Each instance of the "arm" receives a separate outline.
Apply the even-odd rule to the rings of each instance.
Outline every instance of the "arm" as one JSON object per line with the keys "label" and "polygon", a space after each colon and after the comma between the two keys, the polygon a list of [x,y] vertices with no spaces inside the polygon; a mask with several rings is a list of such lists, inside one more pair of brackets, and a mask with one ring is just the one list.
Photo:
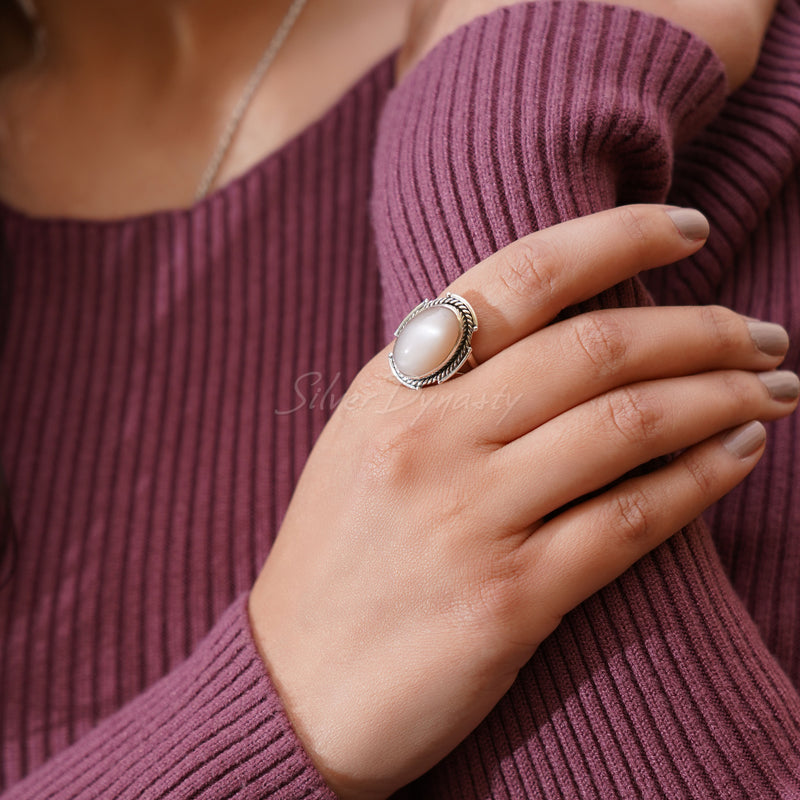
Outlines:
{"label": "arm", "polygon": [[[24,796],[46,794],[74,796],[76,788],[88,796],[95,796],[103,789],[132,796],[167,792],[170,796],[227,796],[237,792],[259,796],[301,796],[324,794],[320,780],[298,748],[281,710],[274,707],[275,696],[263,681],[247,682],[259,674],[241,607],[231,612],[236,618],[219,624],[242,632],[244,648],[232,672],[226,671],[221,644],[226,648],[233,641],[209,638],[186,665],[70,750],[16,790]],[[346,558],[347,567],[332,576],[331,590],[342,587],[345,577],[355,580],[359,594],[364,591],[371,564],[366,557],[375,551],[389,529],[370,525],[366,542],[356,542],[358,559]],[[755,360],[742,339],[737,354],[744,369],[774,365],[774,360]],[[293,533],[321,533],[331,524],[335,503],[323,503],[325,525],[317,527],[300,524]],[[364,627],[358,627],[354,644],[355,662],[351,675],[358,678],[355,667],[364,663]],[[662,232],[672,254],[684,255],[689,247],[665,227]],[[243,730],[244,740],[232,734],[229,711],[254,725]],[[295,570],[280,571],[287,579],[286,587],[279,583],[278,601],[294,590]],[[344,655],[343,641],[337,637],[323,665],[327,667]],[[135,750],[118,759],[110,752],[120,737]],[[209,676],[218,682],[220,702],[204,703],[209,696],[216,698],[217,691],[205,689]],[[391,723],[387,735],[395,733],[397,714],[382,714],[381,721]],[[385,761],[389,746],[382,737],[376,741],[381,761]],[[378,567],[393,569],[395,553],[379,559]],[[389,678],[410,660],[406,657],[392,661]],[[356,691],[356,703],[346,706],[345,719],[364,698],[364,691]],[[452,686],[452,662],[445,658],[445,684]],[[309,549],[301,547],[300,565],[311,564]],[[303,621],[307,626],[324,604],[320,602]],[[339,611],[332,591],[324,591],[322,600],[333,599],[334,612]],[[335,535],[329,544],[339,556],[340,539]],[[364,582],[350,565],[365,566]],[[337,472],[343,472],[339,449],[335,450]],[[301,626],[292,625],[293,634],[306,639]],[[369,605],[366,619],[375,620],[374,605]],[[419,635],[421,627],[413,623],[409,636]],[[312,588],[320,583],[319,574],[312,571]],[[458,551],[457,566],[464,566],[463,551]],[[386,377],[385,357],[380,364],[380,375]],[[399,544],[409,544],[409,536],[399,535]],[[376,728],[361,734],[376,739]],[[415,656],[424,655],[424,647],[411,650]],[[417,739],[419,727],[412,727],[412,738]],[[325,684],[314,674],[315,687]],[[426,529],[424,541],[429,542],[432,532]],[[358,421],[362,429],[367,420],[362,415]],[[340,498],[346,492],[334,492],[333,500]],[[317,490],[312,505],[320,506]],[[97,779],[104,766],[109,774]],[[392,590],[392,580],[380,582]],[[335,559],[323,558],[323,567]],[[456,632],[457,644],[465,639]],[[452,626],[447,624],[447,632],[452,638]],[[324,640],[313,648],[320,652]],[[430,700],[439,701],[438,691]],[[287,765],[297,771],[286,773]],[[582,240],[573,234],[569,240]]]}
{"label": "arm", "polygon": [[[762,41],[778,0],[708,0],[701,2],[694,0],[620,0],[615,5],[656,15],[686,29],[708,44],[721,61],[732,89],[738,89],[752,73],[758,59]],[[416,0],[411,7],[407,38],[397,58],[397,73],[400,78],[423,58],[439,41],[476,17],[521,2],[521,0]],[[602,3],[606,0],[583,0],[587,2]]]}
{"label": "arm", "polygon": [[4,793],[3,800],[117,797],[222,798],[333,798],[299,744],[264,669],[252,639],[244,599],[240,598],[227,610],[189,659],[76,743]]}
{"label": "arm", "polygon": [[[691,138],[720,109],[727,85],[720,63],[700,41],[662,21],[624,9],[587,4],[544,2],[498,11],[449,37],[396,89],[384,114],[378,149],[373,209],[382,261],[387,333],[420,296],[430,296],[471,264],[520,235],[571,217],[632,200],[664,200],[669,187],[676,144]],[[695,523],[574,611],[536,653],[506,697],[479,729],[421,784],[433,796],[634,796],[638,790],[646,796],[786,796],[797,790],[800,765],[800,699],[766,648],[724,575],[706,531]],[[602,305],[645,304],[649,299],[638,281],[627,281],[579,310]]]}

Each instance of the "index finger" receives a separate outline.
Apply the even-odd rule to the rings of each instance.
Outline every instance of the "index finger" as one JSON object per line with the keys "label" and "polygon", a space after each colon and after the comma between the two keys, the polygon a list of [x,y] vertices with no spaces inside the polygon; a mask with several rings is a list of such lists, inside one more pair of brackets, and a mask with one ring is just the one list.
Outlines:
{"label": "index finger", "polygon": [[566,307],[587,299],[642,271],[672,263],[693,254],[702,247],[709,233],[708,221],[698,210],[641,204],[615,208],[565,222],[521,238],[481,262],[454,281],[446,290],[465,298],[475,309],[480,324],[471,343],[478,363],[482,363],[507,347],[544,326]]}

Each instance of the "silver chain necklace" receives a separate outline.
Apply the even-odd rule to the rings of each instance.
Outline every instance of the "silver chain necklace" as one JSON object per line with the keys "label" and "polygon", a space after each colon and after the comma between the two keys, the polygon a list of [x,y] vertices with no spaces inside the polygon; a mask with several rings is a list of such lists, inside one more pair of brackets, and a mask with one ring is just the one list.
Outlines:
{"label": "silver chain necklace", "polygon": [[250,76],[224,131],[219,139],[214,152],[202,176],[195,193],[195,202],[203,199],[213,186],[223,162],[229,151],[237,131],[261,82],[301,12],[307,0],[292,0],[290,7]]}

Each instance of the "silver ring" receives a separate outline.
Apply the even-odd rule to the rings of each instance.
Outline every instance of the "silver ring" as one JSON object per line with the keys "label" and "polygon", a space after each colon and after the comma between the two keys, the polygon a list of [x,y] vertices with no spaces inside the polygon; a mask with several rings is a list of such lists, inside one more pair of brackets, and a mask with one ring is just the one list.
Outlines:
{"label": "silver ring", "polygon": [[463,298],[448,292],[445,297],[432,300],[424,300],[407,315],[395,332],[396,340],[389,358],[391,369],[396,378],[405,386],[417,389],[433,384],[440,384],[454,376],[466,362],[475,364],[471,346],[472,335],[478,328],[477,317],[471,305]]}

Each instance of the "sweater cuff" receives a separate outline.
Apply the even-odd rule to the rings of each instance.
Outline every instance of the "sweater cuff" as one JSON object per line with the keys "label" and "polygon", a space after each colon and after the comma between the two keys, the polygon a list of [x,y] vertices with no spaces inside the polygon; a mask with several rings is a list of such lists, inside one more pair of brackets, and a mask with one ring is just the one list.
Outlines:
{"label": "sweater cuff", "polygon": [[190,658],[147,691],[11,790],[7,798],[51,797],[186,798],[317,798],[331,800],[335,797],[311,762],[294,733],[253,641],[246,608],[246,596],[242,596],[227,610]]}
{"label": "sweater cuff", "polygon": [[387,339],[408,310],[424,296],[434,296],[462,272],[523,234],[624,202],[663,202],[671,180],[674,146],[696,134],[722,108],[727,86],[722,63],[705,43],[663,19],[631,9],[569,0],[543,0],[501,8],[462,27],[439,43],[390,94],[382,114],[377,144],[372,212],[381,259]]}

